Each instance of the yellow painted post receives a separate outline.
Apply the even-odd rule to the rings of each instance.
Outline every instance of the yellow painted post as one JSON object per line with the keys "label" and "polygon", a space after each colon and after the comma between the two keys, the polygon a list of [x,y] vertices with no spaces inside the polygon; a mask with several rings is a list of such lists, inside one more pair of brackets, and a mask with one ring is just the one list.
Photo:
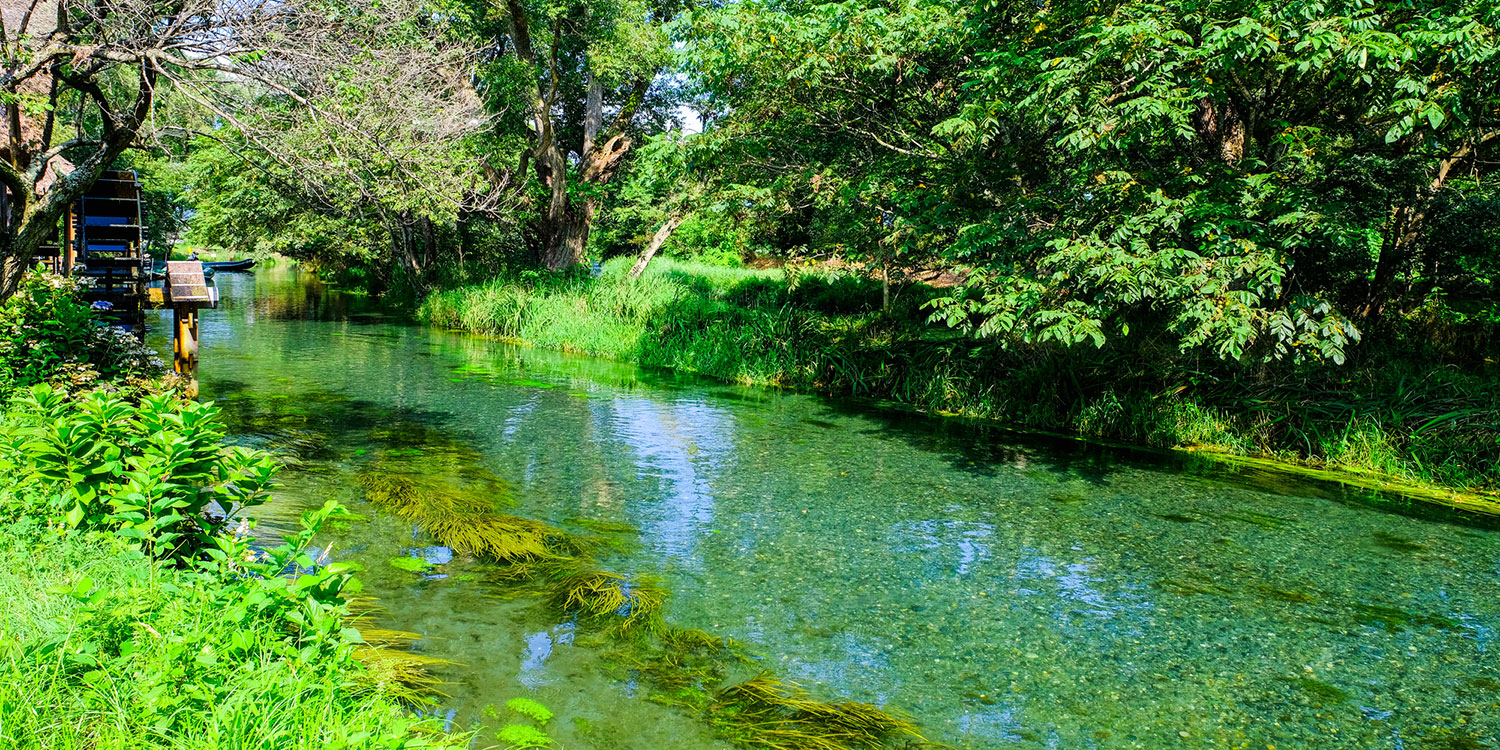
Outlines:
{"label": "yellow painted post", "polygon": [[64,216],[64,242],[61,274],[66,275],[71,275],[73,268],[76,263],[76,235],[77,229],[76,222],[78,218],[73,208],[71,206]]}
{"label": "yellow painted post", "polygon": [[174,371],[188,380],[186,391],[187,397],[196,397],[198,393],[197,368],[198,362],[198,324],[196,307],[191,305],[175,305],[173,309],[174,313]]}
{"label": "yellow painted post", "polygon": [[174,370],[188,380],[187,395],[194,398],[198,392],[197,372],[198,360],[198,323],[197,312],[200,308],[215,306],[218,295],[206,284],[202,263],[197,261],[168,261],[164,295],[167,302],[172,305],[174,313]]}

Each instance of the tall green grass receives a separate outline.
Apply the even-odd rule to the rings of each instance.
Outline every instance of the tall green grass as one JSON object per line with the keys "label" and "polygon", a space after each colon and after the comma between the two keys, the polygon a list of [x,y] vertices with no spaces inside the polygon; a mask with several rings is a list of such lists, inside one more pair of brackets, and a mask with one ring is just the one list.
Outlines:
{"label": "tall green grass", "polygon": [[353,680],[359,669],[343,650],[330,659],[327,651],[277,653],[286,633],[274,619],[255,616],[255,602],[204,587],[201,581],[126,551],[107,535],[61,534],[30,522],[0,525],[0,716],[0,747],[45,750],[136,748],[184,750],[319,748],[395,748],[437,746],[442,737],[387,698]]}
{"label": "tall green grass", "polygon": [[1112,342],[1101,350],[1002,346],[970,339],[927,323],[920,305],[935,292],[920,286],[903,289],[890,309],[881,311],[879,284],[850,277],[788,276],[782,272],[719,268],[659,260],[634,284],[623,279],[629,259],[615,259],[598,279],[519,275],[433,293],[419,307],[419,317],[431,325],[473,331],[535,345],[697,373],[741,383],[770,385],[897,401],[925,410],[1002,420],[1015,426],[1163,447],[1190,447],[1384,475],[1464,490],[1493,491],[1500,487],[1500,391],[1493,376],[1435,364],[1418,357],[1373,353],[1344,367],[1279,364],[1247,365],[1198,359],[1129,342]]}
{"label": "tall green grass", "polygon": [[660,258],[636,284],[622,283],[629,264],[624,257],[607,263],[599,279],[526,274],[482,284],[434,292],[421,305],[421,316],[433,325],[468,330],[503,338],[522,340],[541,347],[580,352],[626,360],[632,359],[651,322],[675,305],[695,297],[718,298],[751,281],[776,282],[777,272],[691,265]]}

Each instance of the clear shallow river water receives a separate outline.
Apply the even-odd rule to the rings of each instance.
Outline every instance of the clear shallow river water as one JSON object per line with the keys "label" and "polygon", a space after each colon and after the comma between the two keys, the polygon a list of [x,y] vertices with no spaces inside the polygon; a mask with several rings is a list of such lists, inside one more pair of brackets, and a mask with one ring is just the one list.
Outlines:
{"label": "clear shallow river water", "polygon": [[[722,747],[692,716],[654,704],[540,602],[484,580],[482,565],[451,553],[365,501],[354,480],[362,471],[402,472],[436,488],[515,495],[515,513],[581,531],[619,523],[635,528],[603,559],[614,571],[659,577],[669,591],[668,620],[740,640],[776,675],[802,682],[819,697],[864,700],[912,714],[928,737],[960,748],[1500,748],[1500,533],[1491,525],[1371,503],[1354,490],[1270,472],[1235,472],[1168,455],[1017,436],[998,429],[914,416],[872,405],[728,385],[411,326],[285,269],[220,275],[221,307],[202,316],[201,393],[223,404],[234,439],[294,458],[273,504],[262,510],[263,530],[285,529],[302,509],[336,497],[367,517],[329,534],[333,557],[361,561],[367,587],[385,605],[382,624],[423,634],[422,651],[453,660],[443,713],[464,726],[511,697],[533,696],[558,713],[553,732],[567,749]],[[412,553],[438,564],[428,576],[399,570],[386,561]]]}

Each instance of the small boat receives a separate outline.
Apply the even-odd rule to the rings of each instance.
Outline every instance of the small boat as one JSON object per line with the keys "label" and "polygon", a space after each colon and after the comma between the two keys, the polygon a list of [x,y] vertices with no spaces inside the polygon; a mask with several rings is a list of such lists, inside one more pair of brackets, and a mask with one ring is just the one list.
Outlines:
{"label": "small boat", "polygon": [[[149,277],[150,281],[160,281],[166,279],[166,266],[165,262],[153,263],[152,271]],[[212,280],[217,270],[205,262],[203,269],[205,281]]]}
{"label": "small boat", "polygon": [[222,272],[237,272],[250,270],[257,262],[252,259],[241,259],[243,260],[221,261],[207,261],[203,262],[205,269],[211,269]]}

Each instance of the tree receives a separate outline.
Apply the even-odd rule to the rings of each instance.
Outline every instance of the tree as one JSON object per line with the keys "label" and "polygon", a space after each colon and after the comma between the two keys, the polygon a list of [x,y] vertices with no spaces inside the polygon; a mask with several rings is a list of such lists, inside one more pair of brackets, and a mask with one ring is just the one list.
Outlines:
{"label": "tree", "polygon": [[526,185],[533,173],[541,188],[537,220],[537,252],[544,267],[556,270],[575,266],[585,254],[605,185],[615,177],[633,147],[643,135],[666,124],[673,115],[673,83],[665,73],[671,58],[665,26],[678,12],[677,0],[621,0],[551,3],[509,0],[501,7],[479,2],[463,5],[472,35],[493,41],[483,86],[492,110],[498,113],[498,129],[524,134],[526,148],[514,168],[496,170],[497,179],[513,185]]}
{"label": "tree", "polygon": [[1138,2],[1032,4],[1021,0],[991,0],[975,13],[980,40],[962,114],[939,131],[1001,166],[1014,178],[1013,188],[990,194],[997,216],[965,228],[954,252],[977,266],[976,284],[940,302],[943,318],[981,331],[1071,342],[1127,333],[1131,323],[1161,319],[1183,348],[1208,347],[1222,356],[1310,354],[1339,361],[1358,332],[1347,316],[1376,317],[1397,297],[1396,279],[1419,272],[1423,232],[1434,200],[1443,194],[1457,170],[1490,171],[1500,138],[1500,44],[1495,3],[1463,1],[1414,4],[1386,0],[1180,3]]}
{"label": "tree", "polygon": [[697,13],[692,26],[690,58],[704,92],[708,137],[720,143],[717,170],[780,221],[789,251],[802,244],[883,266],[944,265],[967,281],[933,303],[936,319],[1003,342],[1093,343],[1132,333],[1226,358],[1310,356],[1342,361],[1346,346],[1390,307],[1412,307],[1424,288],[1461,286],[1431,276],[1473,266],[1437,260],[1442,251],[1428,241],[1436,207],[1451,217],[1454,177],[1486,175],[1500,146],[1500,41],[1494,0],[1451,0],[1417,5],[1389,0],[1031,2],[1027,0],[854,0],[804,3],[751,0]]}
{"label": "tree", "polygon": [[[4,107],[4,149],[0,156],[0,182],[5,188],[4,231],[0,235],[0,301],[11,297],[41,244],[56,237],[60,216],[134,140],[150,113],[162,62],[152,60],[151,53],[170,55],[165,46],[182,32],[182,24],[173,22],[159,34],[139,27],[136,7],[116,11],[113,6],[27,3],[10,1],[1,5],[4,69],[0,76],[0,100]],[[93,106],[93,128],[85,130],[85,120],[76,117],[74,138],[55,144],[60,107],[69,93]],[[73,153],[78,163],[73,166],[59,159],[65,153]],[[127,77],[135,79],[134,87],[122,85]]]}
{"label": "tree", "polygon": [[935,226],[930,219],[940,211],[963,210],[963,205],[941,206],[938,187],[969,171],[964,154],[933,134],[934,126],[959,113],[960,87],[972,50],[968,20],[970,3],[944,0],[878,0],[855,2],[741,2],[695,12],[687,38],[689,58],[706,124],[694,166],[721,196],[736,193],[746,209],[778,229],[782,253],[838,256],[878,268],[887,279],[899,267],[921,267],[931,263],[952,228]]}
{"label": "tree", "polygon": [[[375,42],[392,29],[419,26],[423,16],[404,3],[362,4],[330,0],[181,0],[165,3],[132,0],[90,4],[73,0],[9,0],[4,4],[3,71],[0,75],[0,101],[5,107],[5,146],[0,163],[0,178],[8,198],[0,244],[0,300],[10,295],[41,243],[55,236],[60,216],[128,147],[149,145],[160,130],[156,115],[168,97],[182,98],[212,112],[223,122],[246,122],[233,104],[248,95],[271,101],[282,112],[312,112],[319,97],[335,87],[348,92],[348,78],[337,73],[380,67],[374,64],[392,59],[392,51]],[[422,73],[429,77],[445,69],[440,67]],[[239,129],[253,139],[254,127]],[[274,154],[272,143],[256,144]]]}
{"label": "tree", "polygon": [[[242,156],[245,165],[225,165],[258,183],[260,192],[275,192],[277,201],[290,203],[312,228],[341,219],[367,238],[373,226],[384,238],[378,245],[398,273],[418,292],[425,287],[429,270],[440,261],[440,236],[462,216],[499,211],[512,192],[504,185],[491,185],[486,168],[484,134],[488,123],[471,82],[474,59],[472,48],[422,24],[372,29],[366,38],[379,42],[378,49],[364,48],[340,56],[341,63],[311,77],[318,85],[294,88],[302,101],[290,107],[278,89],[254,88],[211,105],[214,115],[233,126],[212,134],[220,149]],[[310,248],[289,248],[289,255],[318,254]]]}

